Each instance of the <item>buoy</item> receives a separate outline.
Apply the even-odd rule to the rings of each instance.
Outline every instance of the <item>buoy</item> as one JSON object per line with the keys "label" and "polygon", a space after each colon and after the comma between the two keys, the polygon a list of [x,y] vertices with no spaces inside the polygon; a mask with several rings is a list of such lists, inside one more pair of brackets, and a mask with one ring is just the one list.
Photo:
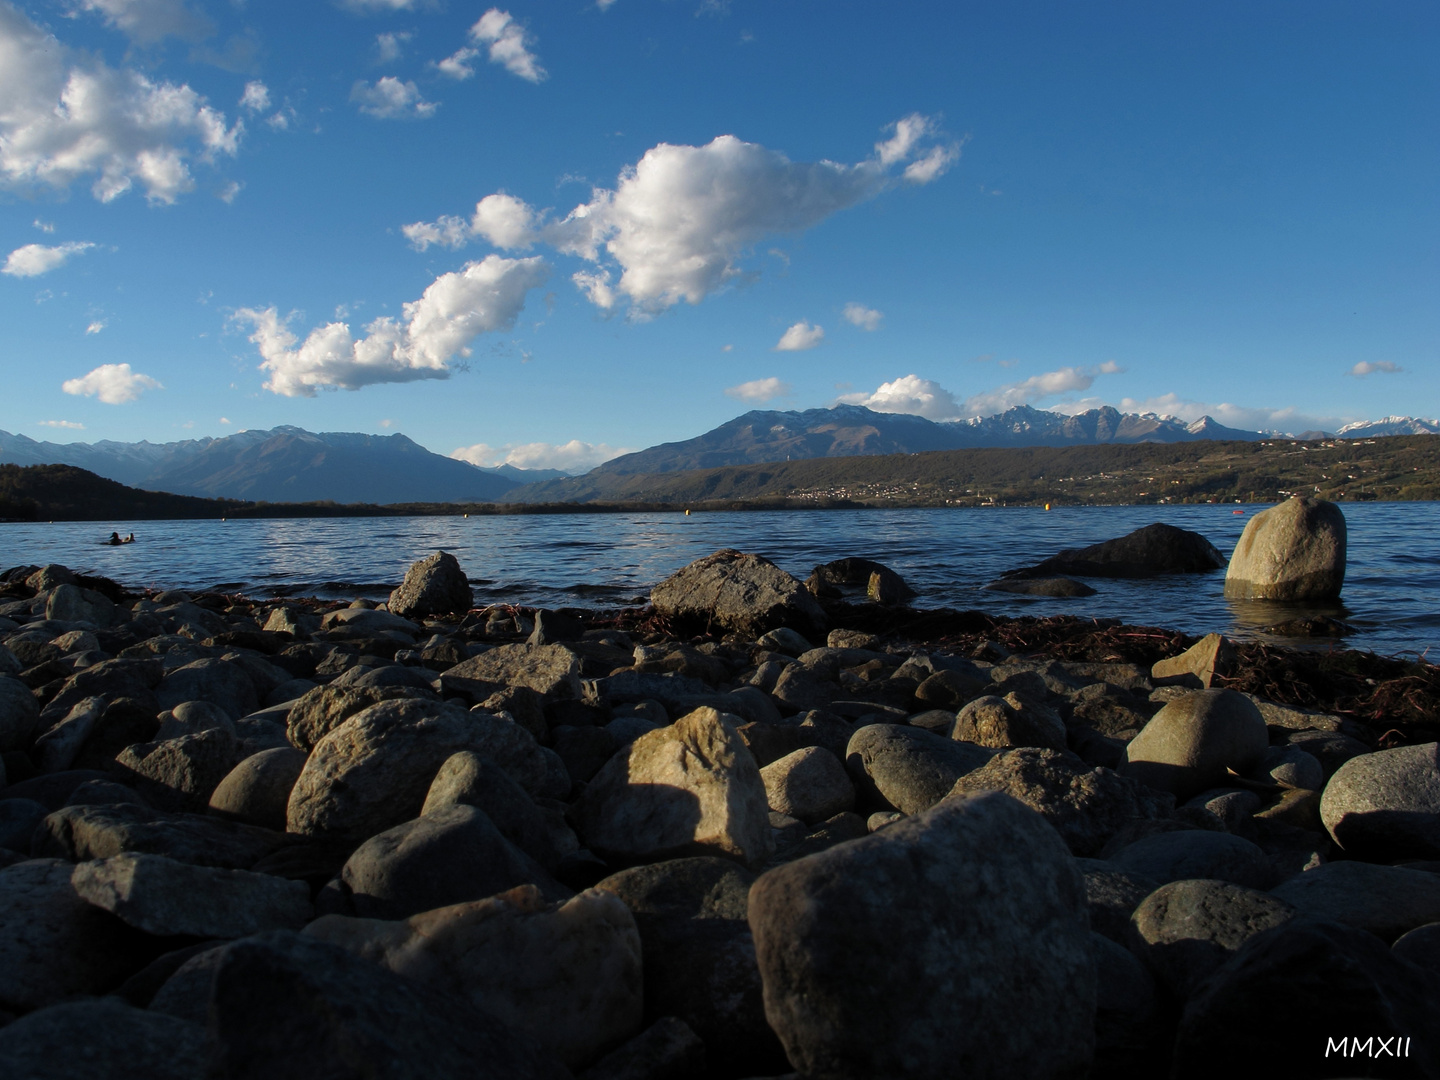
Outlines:
{"label": "buoy", "polygon": [[468,519],[469,515],[470,514],[466,513],[462,516],[466,519]]}
{"label": "buoy", "polygon": [[1231,515],[1243,515],[1245,511],[1241,510],[1234,510]]}
{"label": "buoy", "polygon": [[687,508],[684,512],[685,516],[690,516],[692,512],[688,509]]}
{"label": "buoy", "polygon": [[1051,509],[1051,504],[1047,502],[1044,507],[1045,510],[1048,511]]}

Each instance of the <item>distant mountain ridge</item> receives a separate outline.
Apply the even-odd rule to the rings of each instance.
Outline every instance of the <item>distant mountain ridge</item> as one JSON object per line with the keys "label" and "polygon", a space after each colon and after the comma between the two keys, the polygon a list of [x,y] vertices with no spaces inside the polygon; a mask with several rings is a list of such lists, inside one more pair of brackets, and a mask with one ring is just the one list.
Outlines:
{"label": "distant mountain ridge", "polygon": [[1361,421],[1342,426],[1337,433],[1337,437],[1350,439],[1368,437],[1420,434],[1440,434],[1440,420],[1412,417],[1390,416],[1374,421]]}
{"label": "distant mountain ridge", "polygon": [[402,434],[380,436],[357,433],[312,433],[298,427],[283,426],[268,430],[243,431],[230,436],[162,444],[111,442],[54,444],[0,431],[0,462],[17,465],[70,464],[128,486],[183,495],[274,502],[332,501],[350,503],[493,501],[523,483],[523,470],[493,471],[430,452]]}
{"label": "distant mountain ridge", "polygon": [[1069,416],[1021,405],[992,416],[940,423],[910,414],[876,412],[863,406],[841,405],[830,408],[793,412],[759,410],[747,413],[693,439],[663,444],[607,461],[589,474],[628,475],[822,457],[854,456],[950,449],[1077,445],[1101,443],[1182,442],[1206,439],[1240,441],[1266,439],[1266,434],[1225,427],[1207,416],[1188,425],[1172,417],[1124,413],[1108,406]]}

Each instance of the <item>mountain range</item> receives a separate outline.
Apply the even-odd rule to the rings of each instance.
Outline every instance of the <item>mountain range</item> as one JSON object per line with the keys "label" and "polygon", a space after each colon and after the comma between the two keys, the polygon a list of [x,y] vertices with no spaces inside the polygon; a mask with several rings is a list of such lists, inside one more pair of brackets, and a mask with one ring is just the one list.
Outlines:
{"label": "mountain range", "polygon": [[402,434],[383,436],[354,433],[315,433],[284,425],[270,430],[249,430],[229,436],[160,444],[113,442],[54,444],[0,431],[0,462],[19,465],[71,464],[128,486],[183,495],[274,502],[336,501],[342,503],[494,501],[524,483],[567,475],[555,470],[525,471],[507,465],[489,470],[433,453]]}
{"label": "mountain range", "polygon": [[[129,486],[182,495],[275,502],[335,501],[340,503],[461,502],[561,502],[603,498],[633,487],[634,476],[807,459],[867,456],[939,450],[1197,442],[1201,440],[1252,441],[1291,437],[1229,428],[1207,416],[1188,424],[1172,417],[1120,412],[1110,406],[1069,415],[1021,406],[987,417],[938,423],[915,415],[877,412],[857,405],[802,411],[751,411],[689,440],[662,444],[616,458],[577,478],[558,470],[523,470],[507,465],[487,469],[434,453],[401,434],[314,433],[292,426],[161,444],[114,442],[56,444],[0,431],[0,464],[70,464]],[[1337,435],[1349,439],[1406,434],[1440,434],[1440,421],[1402,416],[1344,426]],[[1334,438],[1322,432],[1305,432],[1301,438]]]}

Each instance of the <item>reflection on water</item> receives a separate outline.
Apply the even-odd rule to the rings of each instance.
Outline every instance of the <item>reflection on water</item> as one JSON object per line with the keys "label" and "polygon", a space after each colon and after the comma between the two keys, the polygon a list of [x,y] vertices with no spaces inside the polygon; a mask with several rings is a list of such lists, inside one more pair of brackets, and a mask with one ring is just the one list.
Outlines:
{"label": "reflection on water", "polygon": [[[453,552],[472,579],[478,602],[604,607],[642,602],[654,584],[690,561],[724,547],[759,552],[802,579],[818,563],[853,555],[875,558],[895,568],[920,593],[919,606],[947,605],[1006,614],[1065,613],[1171,627],[1195,634],[1218,630],[1242,637],[1265,636],[1265,629],[1298,617],[1330,616],[1357,628],[1347,644],[1386,653],[1419,652],[1440,641],[1440,503],[1346,504],[1349,561],[1343,604],[1314,608],[1260,601],[1226,601],[1222,572],[1134,581],[1094,580],[1097,596],[1057,600],[981,591],[1003,571],[1036,562],[1062,549],[1085,546],[1158,521],[1201,532],[1227,556],[1251,515],[1264,507],[1202,506],[971,509],[540,516],[0,524],[0,562],[7,564],[58,562],[135,586],[241,590],[257,596],[384,597],[414,560],[441,548]],[[113,549],[100,543],[115,528],[136,533],[137,543]],[[1326,638],[1286,642],[1328,648]]]}

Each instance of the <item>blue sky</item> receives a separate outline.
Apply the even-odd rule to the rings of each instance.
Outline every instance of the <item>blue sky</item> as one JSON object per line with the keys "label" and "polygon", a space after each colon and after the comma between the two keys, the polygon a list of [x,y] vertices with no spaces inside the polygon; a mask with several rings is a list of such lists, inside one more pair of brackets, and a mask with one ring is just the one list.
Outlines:
{"label": "blue sky", "polygon": [[0,428],[42,439],[163,441],[290,424],[323,431],[403,432],[433,450],[482,462],[583,469],[620,450],[691,437],[749,408],[815,408],[846,400],[943,419],[1025,404],[1071,411],[1101,404],[1292,432],[1392,414],[1440,414],[1440,140],[1440,8],[1429,2],[865,4],[815,0],[628,0],[471,4],[448,0],[345,0],[289,5],[223,0],[0,0]]}

